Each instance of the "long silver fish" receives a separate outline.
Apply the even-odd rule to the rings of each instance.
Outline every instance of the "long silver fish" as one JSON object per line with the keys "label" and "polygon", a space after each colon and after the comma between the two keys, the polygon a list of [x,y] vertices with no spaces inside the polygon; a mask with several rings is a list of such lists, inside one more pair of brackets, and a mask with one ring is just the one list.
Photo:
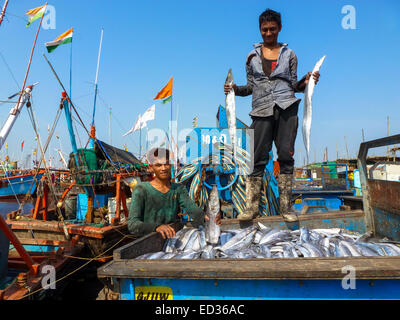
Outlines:
{"label": "long silver fish", "polygon": [[[234,160],[236,157],[236,143],[237,139],[236,126],[236,115],[235,98],[235,94],[233,88],[232,88],[228,94],[226,96],[225,101],[227,120],[228,124],[228,128],[230,139],[231,144],[233,149],[233,154]],[[225,85],[232,85],[233,83],[233,76],[232,71],[230,68],[225,82]]]}
{"label": "long silver fish", "polygon": [[[304,112],[302,130],[303,135],[303,139],[307,155],[307,163],[309,158],[310,142],[310,134],[312,118],[312,99],[315,85],[315,81],[312,76],[311,76],[307,85],[304,92]],[[319,70],[326,56],[323,56],[316,64],[312,72],[313,73]]]}
{"label": "long silver fish", "polygon": [[217,187],[214,185],[209,196],[208,201],[206,213],[210,219],[205,222],[205,238],[208,243],[212,244],[216,244],[218,243],[221,231],[220,230],[220,226],[215,222],[215,218],[216,218],[220,211],[220,202]]}

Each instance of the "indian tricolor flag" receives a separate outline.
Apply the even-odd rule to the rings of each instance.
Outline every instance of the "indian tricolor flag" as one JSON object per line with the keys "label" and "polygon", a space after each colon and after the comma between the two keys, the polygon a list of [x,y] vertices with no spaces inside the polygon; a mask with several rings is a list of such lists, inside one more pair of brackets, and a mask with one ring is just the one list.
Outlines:
{"label": "indian tricolor flag", "polygon": [[45,43],[46,48],[49,53],[53,51],[60,45],[72,42],[73,28],[70,29],[58,37],[53,41]]}
{"label": "indian tricolor flag", "polygon": [[47,2],[45,5],[32,9],[25,13],[29,16],[29,18],[28,22],[26,26],[27,27],[35,21],[43,16],[46,10]]}

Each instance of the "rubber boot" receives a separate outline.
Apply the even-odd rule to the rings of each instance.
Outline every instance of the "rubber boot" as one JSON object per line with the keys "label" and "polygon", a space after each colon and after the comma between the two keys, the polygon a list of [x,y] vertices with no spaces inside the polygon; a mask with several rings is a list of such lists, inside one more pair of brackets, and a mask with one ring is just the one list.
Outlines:
{"label": "rubber boot", "polygon": [[256,177],[248,176],[246,179],[246,208],[245,212],[238,215],[237,219],[244,221],[246,220],[250,220],[254,218],[258,215],[259,209],[258,211],[261,189],[262,181],[262,177]]}
{"label": "rubber boot", "polygon": [[288,222],[292,222],[297,221],[297,217],[296,215],[289,212],[291,208],[291,204],[290,203],[291,199],[292,185],[292,174],[279,174],[278,180],[279,178],[278,184],[280,204],[279,212],[283,219]]}

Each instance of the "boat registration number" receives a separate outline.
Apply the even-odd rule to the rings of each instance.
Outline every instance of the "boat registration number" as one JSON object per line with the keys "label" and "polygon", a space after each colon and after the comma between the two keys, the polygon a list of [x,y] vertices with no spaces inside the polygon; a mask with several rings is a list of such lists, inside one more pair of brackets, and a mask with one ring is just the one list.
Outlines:
{"label": "boat registration number", "polygon": [[173,296],[172,289],[169,287],[153,286],[137,286],[139,287],[135,287],[135,300],[173,300]]}

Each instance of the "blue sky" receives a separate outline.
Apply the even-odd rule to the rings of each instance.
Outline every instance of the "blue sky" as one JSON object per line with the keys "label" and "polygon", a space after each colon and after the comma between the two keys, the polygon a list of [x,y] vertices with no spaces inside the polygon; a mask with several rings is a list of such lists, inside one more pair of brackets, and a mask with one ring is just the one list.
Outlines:
{"label": "blue sky", "polygon": [[[357,155],[363,128],[366,141],[386,136],[388,117],[390,117],[390,135],[399,133],[400,113],[399,57],[400,47],[400,2],[396,0],[298,1],[287,0],[273,1],[208,1],[134,1],[78,1],[54,0],[49,2],[56,10],[56,29],[41,29],[27,84],[40,81],[33,94],[33,107],[38,121],[43,143],[47,136],[47,127],[54,121],[62,91],[41,54],[46,53],[66,86],[69,82],[69,45],[62,46],[48,55],[43,43],[52,40],[73,26],[72,98],[86,125],[90,126],[94,92],[94,84],[101,28],[105,28],[99,75],[99,95],[96,111],[97,138],[109,142],[109,108],[112,108],[112,144],[120,148],[126,143],[129,151],[138,154],[139,132],[122,137],[133,125],[139,113],[143,112],[154,103],[153,97],[174,76],[174,119],[179,108],[178,128],[191,128],[193,117],[198,116],[198,127],[214,127],[218,104],[224,105],[223,85],[228,69],[232,68],[236,84],[244,84],[246,80],[245,63],[248,52],[252,50],[252,44],[261,41],[258,26],[258,15],[268,7],[282,13],[283,28],[278,40],[288,43],[298,56],[298,74],[299,78],[312,69],[318,58],[327,55],[321,70],[321,79],[314,92],[310,160],[323,161],[324,149],[328,148],[329,160],[336,159],[336,148],[340,157],[346,157],[345,136],[350,157]],[[0,52],[14,75],[0,58],[0,101],[19,90],[13,76],[21,87],[38,22],[27,29],[24,15],[27,10],[42,5],[45,1],[29,0],[10,0],[5,19],[0,27]],[[32,126],[25,108],[8,138],[9,144],[8,152],[13,158],[22,159],[35,148]],[[60,138],[54,137],[50,150],[55,158],[54,149],[61,147],[65,154],[71,151],[65,120],[62,115],[56,130]],[[167,129],[170,116],[170,106],[156,102],[156,119],[148,123],[149,127]],[[250,126],[251,97],[236,97],[237,117]],[[303,101],[299,110],[299,128],[296,143],[296,166],[303,165],[305,153],[301,130]],[[356,29],[342,29],[343,5],[352,5],[356,11]],[[11,107],[9,104],[0,104],[0,122],[4,122]],[[88,137],[79,129],[78,146],[85,145]],[[20,149],[21,140],[25,140],[24,154]],[[4,147],[0,154],[1,159],[6,152]]]}

